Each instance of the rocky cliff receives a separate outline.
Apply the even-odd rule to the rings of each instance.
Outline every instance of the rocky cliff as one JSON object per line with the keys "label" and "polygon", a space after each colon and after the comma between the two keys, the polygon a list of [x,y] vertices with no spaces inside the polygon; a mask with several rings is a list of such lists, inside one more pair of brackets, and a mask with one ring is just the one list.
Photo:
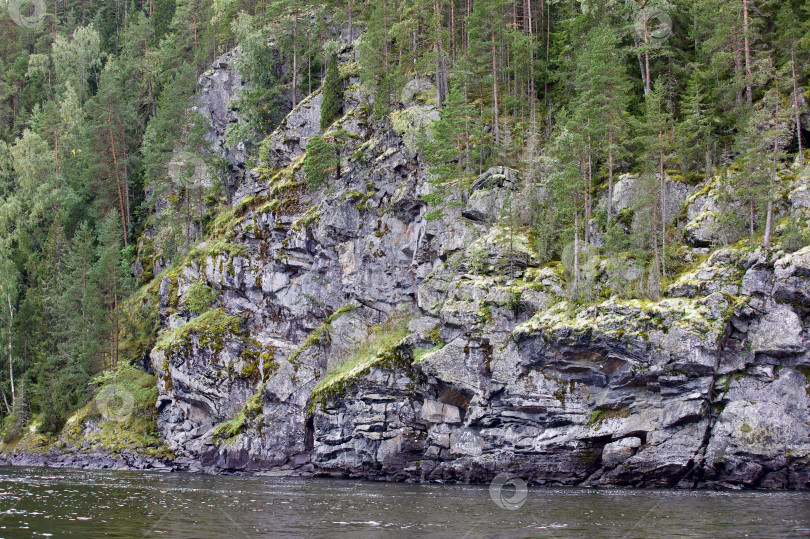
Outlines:
{"label": "rocky cliff", "polygon": [[[712,251],[716,233],[713,182],[693,188],[673,179],[669,183],[672,218],[682,226],[693,264],[672,281],[657,302],[609,297],[585,305],[567,300],[560,266],[539,264],[526,233],[497,219],[505,198],[520,185],[519,171],[494,167],[461,189],[450,186],[439,209],[424,202],[438,188],[414,147],[414,132],[437,117],[427,82],[417,81],[402,95],[401,109],[385,119],[372,119],[370,99],[355,76],[352,49],[343,50],[341,69],[347,81],[344,115],[325,134],[342,137],[340,176],[319,190],[308,187],[302,165],[308,141],[319,133],[321,95],[317,92],[301,102],[264,143],[262,165],[249,175],[250,189],[240,188],[232,209],[214,222],[214,236],[191,253],[185,264],[158,277],[161,333],[149,356],[158,380],[159,428],[182,466],[211,471],[293,470],[326,475],[395,480],[485,481],[506,470],[534,483],[809,488],[810,452],[810,248],[767,253],[742,244]],[[197,282],[217,291],[217,300],[199,317],[185,308],[184,298]],[[799,171],[782,212],[802,212],[810,170]],[[625,176],[615,190],[617,210],[632,199],[633,176]],[[596,287],[609,278],[605,260],[587,268]],[[629,266],[626,279],[638,278]]]}
{"label": "rocky cliff", "polygon": [[[683,230],[685,270],[672,279],[655,302],[597,293],[590,302],[570,301],[562,264],[541,264],[527,231],[500,216],[523,184],[520,171],[496,166],[463,185],[433,177],[414,146],[416,133],[438,117],[431,83],[413,80],[402,94],[399,109],[384,119],[372,117],[372,99],[359,82],[353,49],[344,48],[340,69],[347,82],[343,116],[323,134],[319,124],[321,96],[318,91],[301,101],[262,144],[260,167],[243,173],[249,146],[228,149],[221,140],[227,123],[240,120],[228,103],[240,80],[228,54],[201,78],[200,109],[213,121],[209,138],[230,168],[231,207],[216,217],[208,240],[196,246],[181,264],[169,269],[154,266],[155,279],[136,298],[145,312],[157,311],[159,330],[145,357],[157,380],[158,428],[176,468],[214,472],[275,471],[402,481],[487,481],[500,472],[515,473],[534,484],[810,488],[810,249],[763,251],[745,242],[713,250],[724,232],[717,218],[722,189],[719,177],[692,187],[674,177],[668,180],[669,218]],[[303,169],[308,143],[316,135],[341,141],[339,174],[320,187],[309,186]],[[644,276],[631,264],[593,255],[584,269],[590,287],[607,291],[619,280],[632,284]],[[779,213],[807,219],[810,170],[793,169],[791,186],[779,206]],[[636,178],[625,174],[615,187],[614,206],[618,211],[631,206]]]}

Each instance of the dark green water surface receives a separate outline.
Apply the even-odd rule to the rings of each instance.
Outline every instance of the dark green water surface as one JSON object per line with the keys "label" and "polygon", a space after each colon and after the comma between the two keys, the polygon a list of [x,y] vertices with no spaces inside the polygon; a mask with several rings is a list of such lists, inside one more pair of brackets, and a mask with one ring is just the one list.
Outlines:
{"label": "dark green water surface", "polygon": [[718,492],[671,490],[602,490],[574,488],[530,488],[523,506],[516,510],[502,509],[492,501],[488,486],[420,485],[295,478],[69,470],[38,468],[0,468],[0,537],[166,537],[217,538],[325,536],[330,537],[634,537],[810,537],[810,493],[784,492]]}

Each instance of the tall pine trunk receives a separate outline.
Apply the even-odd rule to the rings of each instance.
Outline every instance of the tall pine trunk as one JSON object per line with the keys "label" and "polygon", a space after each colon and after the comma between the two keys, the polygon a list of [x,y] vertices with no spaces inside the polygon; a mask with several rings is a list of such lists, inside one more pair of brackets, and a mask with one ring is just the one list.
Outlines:
{"label": "tall pine trunk", "polygon": [[773,215],[773,201],[774,189],[778,179],[778,175],[779,163],[778,159],[779,153],[779,120],[780,110],[778,76],[774,81],[774,85],[776,89],[775,98],[774,123],[775,121],[773,148],[773,170],[769,177],[768,199],[767,202],[765,231],[762,245],[765,250],[770,250],[771,246],[771,238]]}
{"label": "tall pine trunk", "polygon": [[[770,242],[773,213],[773,202],[770,195],[767,202],[765,231],[763,241],[763,247],[766,251],[771,249],[771,240]],[[772,191],[774,184],[774,177],[777,173],[774,170],[774,174],[770,176],[769,185],[769,196]]]}
{"label": "tall pine trunk", "polygon": [[574,227],[575,232],[574,245],[574,290],[575,294],[578,293],[579,277],[579,217],[576,198],[575,201],[575,205],[574,214],[575,218]]}
{"label": "tall pine trunk", "polygon": [[[660,164],[660,168],[659,172],[660,176],[660,203],[661,209],[661,234],[662,244],[661,260],[662,276],[666,279],[666,205],[666,184],[664,164],[664,150],[663,145],[661,145],[659,150]],[[663,144],[663,133],[659,133],[659,138],[662,139],[660,143]]]}
{"label": "tall pine trunk", "polygon": [[752,105],[752,92],[751,79],[752,75],[751,68],[750,47],[749,30],[749,13],[748,4],[749,0],[743,0],[743,26],[744,48],[745,71],[746,79],[746,99],[748,106]]}
{"label": "tall pine trunk", "polygon": [[651,90],[651,81],[650,63],[649,52],[649,39],[648,24],[646,8],[647,2],[643,3],[642,10],[643,34],[645,47],[645,70],[646,74],[645,79],[645,94],[649,94]]}
{"label": "tall pine trunk", "polygon": [[608,191],[608,203],[607,201],[608,209],[608,224],[610,224],[612,220],[613,210],[613,200],[614,178],[614,152],[613,148],[614,132],[612,122],[611,123],[608,130],[608,139],[609,143],[608,158],[609,180]]}
{"label": "tall pine trunk", "polygon": [[295,108],[297,104],[297,77],[298,69],[297,65],[298,61],[298,23],[299,13],[297,7],[294,11],[293,30],[293,45],[292,88],[292,108]]}
{"label": "tall pine trunk", "polygon": [[110,144],[116,179],[119,203],[122,220],[124,246],[128,247],[127,228],[127,220],[121,180],[118,166],[118,162],[115,147],[115,141],[112,128],[112,121],[111,114],[108,109],[108,129],[110,140]]}
{"label": "tall pine trunk", "polygon": [[9,368],[10,381],[12,397],[12,408],[16,402],[16,395],[14,383],[13,367],[12,344],[13,306],[12,305],[10,292],[7,293],[7,297],[9,312],[8,335],[8,346]]}
{"label": "tall pine trunk", "polygon": [[495,144],[499,144],[499,112],[498,89],[498,82],[497,61],[496,52],[495,29],[495,14],[491,11],[492,18],[491,39],[491,45],[493,88],[493,126],[495,137]]}
{"label": "tall pine trunk", "polygon": [[795,47],[795,43],[791,43],[791,60],[792,76],[794,92],[794,100],[795,114],[796,130],[798,147],[799,163],[802,168],[804,167],[804,161],[801,132],[801,118],[799,96],[799,91],[796,70]]}

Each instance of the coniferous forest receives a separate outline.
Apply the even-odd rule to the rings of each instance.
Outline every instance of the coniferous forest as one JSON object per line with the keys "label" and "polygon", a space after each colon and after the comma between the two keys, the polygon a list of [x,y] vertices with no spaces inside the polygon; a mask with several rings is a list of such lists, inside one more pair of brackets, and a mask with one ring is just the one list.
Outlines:
{"label": "coniferous forest", "polygon": [[[194,255],[197,246],[211,238],[234,201],[228,182],[229,166],[211,146],[207,123],[196,107],[198,80],[218,57],[238,47],[234,62],[244,82],[231,106],[243,120],[229,125],[225,138],[229,145],[243,144],[249,166],[267,172],[265,140],[308,95],[322,87],[321,127],[325,130],[343,115],[349,76],[357,77],[367,96],[366,108],[372,121],[402,121],[402,93],[433,101],[439,117],[414,137],[420,161],[437,180],[434,191],[424,196],[428,221],[463,200],[472,179],[495,166],[521,170],[521,182],[497,215],[509,231],[522,230],[540,264],[559,263],[569,300],[583,305],[610,296],[655,300],[686,266],[684,232],[673,222],[666,179],[701,190],[711,179],[721,195],[712,213],[718,230],[706,247],[737,244],[794,251],[808,244],[808,222],[778,211],[786,187],[807,158],[810,59],[810,3],[803,0],[57,0],[35,4],[11,0],[0,4],[0,339],[0,407],[6,440],[14,439],[35,416],[43,433],[57,434],[69,416],[88,402],[104,373],[129,364],[141,366],[158,333],[157,306],[139,301],[159,275]],[[313,138],[302,164],[310,191],[327,189],[340,178],[350,135],[335,130]],[[591,270],[596,256],[609,269],[631,262],[643,275],[630,284],[620,277],[596,284]],[[638,178],[632,207],[613,208],[614,188],[627,173]],[[185,308],[200,315],[216,298],[217,291],[201,285],[187,296]],[[200,167],[213,171],[217,181],[202,181]],[[191,166],[175,170],[178,151]],[[353,41],[352,60],[338,58]],[[39,15],[34,24],[13,20]]]}

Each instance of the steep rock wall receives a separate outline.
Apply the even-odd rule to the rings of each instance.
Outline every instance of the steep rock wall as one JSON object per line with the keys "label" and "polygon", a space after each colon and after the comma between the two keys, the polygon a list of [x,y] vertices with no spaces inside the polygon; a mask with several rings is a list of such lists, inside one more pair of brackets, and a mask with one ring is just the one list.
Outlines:
{"label": "steep rock wall", "polygon": [[[565,301],[559,267],[540,267],[524,233],[496,224],[505,195],[518,183],[518,171],[495,167],[460,192],[448,185],[438,213],[421,198],[437,189],[412,144],[415,130],[438,116],[426,89],[419,100],[409,94],[392,118],[371,119],[370,99],[354,74],[353,51],[345,48],[340,65],[348,83],[343,117],[325,133],[342,137],[340,176],[321,189],[309,189],[301,167],[309,138],[320,133],[320,93],[303,100],[266,142],[268,162],[250,174],[250,189],[241,189],[232,209],[214,222],[214,238],[192,251],[183,267],[160,276],[161,340],[150,355],[159,383],[159,427],[183,466],[214,471],[290,470],[328,475],[395,480],[486,481],[504,470],[538,483],[809,488],[810,422],[808,331],[810,324],[810,250],[772,254],[738,248],[721,249],[670,285],[660,302],[608,298],[588,307]],[[205,283],[220,294],[211,312],[197,317],[182,306],[192,283]],[[388,319],[410,320],[404,339],[386,349],[357,354],[383,330]],[[690,190],[674,186],[683,200]],[[605,272],[594,267],[597,283]],[[806,170],[796,181],[807,182]]]}

